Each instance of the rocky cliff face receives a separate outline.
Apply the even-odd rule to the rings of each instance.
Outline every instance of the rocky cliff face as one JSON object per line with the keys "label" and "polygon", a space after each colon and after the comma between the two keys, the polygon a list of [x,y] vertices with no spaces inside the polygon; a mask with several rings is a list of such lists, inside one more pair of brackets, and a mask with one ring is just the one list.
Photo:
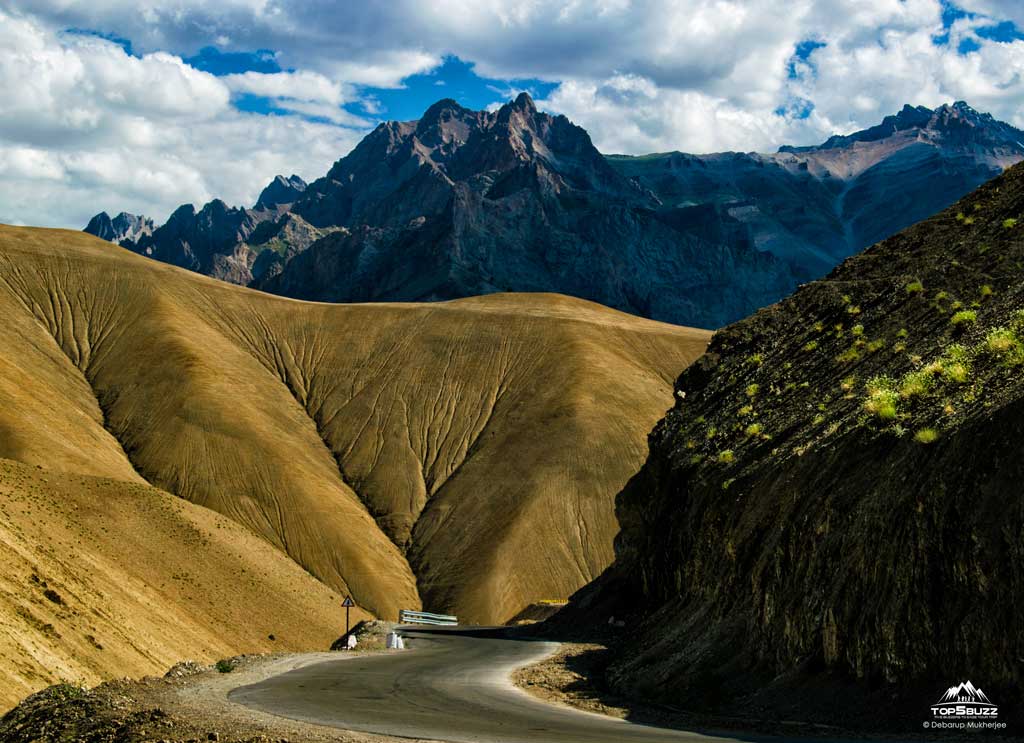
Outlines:
{"label": "rocky cliff face", "polygon": [[266,209],[287,208],[301,197],[307,186],[306,181],[294,174],[286,178],[279,174],[261,193],[254,207],[257,210]]}
{"label": "rocky cliff face", "polygon": [[215,199],[197,211],[193,205],[185,204],[175,210],[164,225],[154,229],[152,220],[123,213],[112,221],[104,212],[95,216],[84,231],[115,242],[133,251],[158,260],[234,283],[244,285],[277,273],[288,259],[331,231],[314,228],[297,215],[289,214],[290,207],[304,192],[307,184],[295,174],[287,178],[278,175],[262,192],[253,208],[229,207],[223,200]]}
{"label": "rocky cliff face", "polygon": [[227,280],[294,297],[330,301],[437,300],[501,291],[554,291],[593,300],[636,314],[688,325],[719,327],[783,297],[801,282],[819,278],[852,253],[940,209],[1024,157],[1024,134],[960,103],[934,110],[908,107],[866,131],[834,137],[817,148],[783,148],[775,155],[728,153],[698,156],[673,153],[640,157],[601,156],[584,131],[565,118],[544,114],[525,93],[494,112],[468,110],[449,98],[435,103],[418,121],[382,123],[322,178],[308,185],[296,176],[275,178],[251,209],[235,209],[215,200],[197,212],[185,206],[151,236],[125,246],[155,258]]}
{"label": "rocky cliff face", "polygon": [[153,220],[144,216],[122,212],[112,219],[106,212],[100,212],[91,219],[84,231],[106,240],[117,243],[135,243],[144,237],[152,234],[155,227]]}
{"label": "rocky cliff face", "polygon": [[[743,705],[766,714],[805,714],[830,694],[848,701],[865,694],[911,727],[919,727],[928,707],[949,684],[969,677],[1010,708],[1021,701],[1024,634],[1016,612],[1024,596],[1024,513],[1020,493],[1024,412],[1024,238],[1024,171],[1022,164],[982,187],[954,207],[869,249],[789,298],[717,333],[706,355],[677,379],[677,403],[650,436],[650,459],[617,499],[621,529],[614,568],[576,606],[600,599],[641,607],[639,627],[610,673],[619,689],[677,704]],[[855,723],[866,726],[881,719],[874,712]]]}

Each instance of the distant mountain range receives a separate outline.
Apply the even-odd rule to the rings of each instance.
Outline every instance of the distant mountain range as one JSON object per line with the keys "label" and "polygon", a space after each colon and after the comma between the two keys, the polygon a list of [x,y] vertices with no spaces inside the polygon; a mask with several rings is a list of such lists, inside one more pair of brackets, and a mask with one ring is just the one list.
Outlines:
{"label": "distant mountain range", "polygon": [[820,277],[851,254],[943,208],[1024,157],[1024,133],[960,102],[933,110],[908,106],[877,126],[812,147],[783,147],[777,154],[727,153],[696,156],[676,152],[635,157],[599,154],[585,131],[564,117],[539,112],[527,94],[493,112],[468,110],[449,98],[432,105],[418,121],[382,123],[323,177],[308,185],[296,176],[275,178],[251,209],[229,207],[218,199],[201,208],[183,205],[158,229],[145,217],[97,215],[85,230],[145,255],[221,279],[292,297],[328,301],[440,300],[504,291],[553,291],[581,297],[653,319],[706,327],[721,327],[787,295],[800,283]]}

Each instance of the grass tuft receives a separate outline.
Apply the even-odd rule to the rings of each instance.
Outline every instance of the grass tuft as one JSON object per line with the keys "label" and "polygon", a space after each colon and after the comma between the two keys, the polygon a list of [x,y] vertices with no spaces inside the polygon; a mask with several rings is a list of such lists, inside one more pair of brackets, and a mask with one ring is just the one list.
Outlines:
{"label": "grass tuft", "polygon": [[976,323],[977,318],[977,313],[973,310],[962,310],[955,313],[950,319],[950,325],[958,326]]}

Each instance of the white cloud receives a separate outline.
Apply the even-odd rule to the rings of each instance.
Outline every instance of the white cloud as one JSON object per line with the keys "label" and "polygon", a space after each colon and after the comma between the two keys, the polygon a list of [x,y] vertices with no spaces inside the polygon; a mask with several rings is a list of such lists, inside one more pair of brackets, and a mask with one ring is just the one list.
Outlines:
{"label": "white cloud", "polygon": [[220,78],[232,91],[247,93],[270,98],[290,98],[298,100],[321,102],[339,105],[356,97],[353,89],[349,86],[348,90],[340,83],[332,80],[318,73],[306,71],[271,73],[263,73],[250,71],[240,74],[232,74]]}
{"label": "white cloud", "polygon": [[[80,209],[68,193],[107,209],[129,206],[163,216],[176,202],[218,195],[236,203],[252,200],[264,180],[279,171],[315,177],[347,150],[380,107],[360,86],[397,87],[407,75],[433,70],[448,53],[474,63],[478,75],[510,81],[509,91],[531,77],[559,84],[542,104],[586,127],[602,150],[636,153],[658,150],[770,150],[783,143],[806,144],[874,124],[906,103],[934,106],[960,98],[1024,127],[1024,41],[1001,43],[978,36],[978,28],[1009,18],[1024,25],[1024,6],[1017,0],[962,0],[961,6],[979,14],[943,29],[941,0],[455,0],[336,3],[325,0],[174,0],[94,0],[86,4],[54,0],[7,0],[14,12],[0,21],[0,86],[6,97],[0,115],[0,168],[21,172],[37,157],[40,174],[31,188],[63,189],[59,209]],[[213,77],[190,67],[166,50],[186,56],[209,44],[230,52],[270,49],[286,72]],[[270,98],[276,107],[302,116],[260,116],[238,112],[231,103],[246,93]],[[127,56],[117,45],[94,38],[56,34],[59,28],[93,28],[129,39],[142,58]],[[48,213],[41,200],[22,195],[17,177],[0,191],[8,215],[16,198],[39,221]],[[803,61],[792,58],[797,45],[810,39],[824,45]],[[94,199],[75,189],[88,182],[98,189]],[[965,56],[956,49],[966,39],[979,47]],[[345,111],[343,105],[360,104],[367,118]],[[936,46],[933,39],[947,32],[950,43]],[[58,215],[44,221],[68,223],[72,217]],[[797,115],[808,103],[814,107],[809,117]]]}
{"label": "white cloud", "polygon": [[249,89],[260,96],[286,93],[309,100],[288,99],[290,107],[360,128],[367,124],[336,107],[345,100],[345,88],[312,73],[223,80],[190,67],[174,56],[156,51],[140,58],[127,55],[119,45],[94,37],[60,33],[31,18],[0,14],[0,87],[6,99],[0,110],[0,217],[24,223],[81,228],[94,212],[129,210],[163,220],[179,203],[201,203],[216,196],[236,204],[252,204],[263,186],[277,173],[297,173],[310,179],[325,173],[330,164],[355,144],[365,130],[313,123],[294,116],[268,116],[241,112],[230,105],[231,93]]}

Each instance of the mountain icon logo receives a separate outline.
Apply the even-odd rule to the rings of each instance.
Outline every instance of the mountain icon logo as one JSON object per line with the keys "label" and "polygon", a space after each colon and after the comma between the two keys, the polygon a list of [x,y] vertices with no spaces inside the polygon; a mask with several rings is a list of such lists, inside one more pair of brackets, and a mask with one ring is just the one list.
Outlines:
{"label": "mountain icon logo", "polygon": [[968,680],[946,689],[939,700],[931,706],[932,715],[935,720],[967,721],[994,720],[998,715],[998,706],[992,702],[983,690],[973,685],[972,681]]}
{"label": "mountain icon logo", "polygon": [[960,702],[992,705],[992,703],[982,690],[974,686],[970,680],[956,686],[950,687],[938,701],[937,704],[956,702]]}

